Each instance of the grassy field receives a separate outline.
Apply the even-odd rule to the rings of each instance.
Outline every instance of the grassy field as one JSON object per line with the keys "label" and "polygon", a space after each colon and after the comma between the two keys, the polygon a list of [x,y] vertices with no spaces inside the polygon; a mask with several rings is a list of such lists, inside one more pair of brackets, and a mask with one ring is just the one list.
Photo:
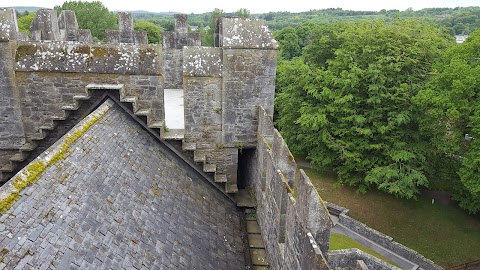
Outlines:
{"label": "grassy field", "polygon": [[376,190],[372,190],[364,194],[357,193],[355,188],[346,186],[340,187],[334,185],[335,179],[335,174],[326,172],[321,173],[311,169],[303,168],[324,200],[343,206],[350,209],[349,215],[365,223],[371,227],[392,237],[398,242],[417,251],[424,256],[445,267],[480,259],[480,216],[470,216],[456,206],[445,206],[434,203],[429,199],[421,198],[417,201],[400,199]]}
{"label": "grassy field", "polygon": [[336,233],[332,233],[331,235],[330,244],[330,250],[338,250],[343,249],[356,248],[365,252],[382,260],[394,265],[398,267],[394,262],[373,250],[346,236],[341,234]]}

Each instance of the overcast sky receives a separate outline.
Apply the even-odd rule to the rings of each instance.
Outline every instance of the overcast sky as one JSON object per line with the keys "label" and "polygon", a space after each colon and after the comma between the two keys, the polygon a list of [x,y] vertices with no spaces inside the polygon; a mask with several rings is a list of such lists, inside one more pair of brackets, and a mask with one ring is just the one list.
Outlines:
{"label": "overcast sky", "polygon": [[[173,0],[163,1],[141,0],[100,0],[110,11],[121,11],[144,10],[155,12],[165,12],[172,11],[186,13],[200,13],[212,11],[215,8],[220,8],[227,12],[232,12],[242,8],[247,8],[253,13],[262,13],[272,11],[287,11],[294,12],[307,11],[313,9],[338,8],[353,10],[360,10],[377,11],[383,9],[395,9],[404,10],[411,7],[415,10],[432,7],[453,7],[480,6],[480,0],[403,0],[399,1],[391,0],[339,0],[335,1],[329,0],[294,0],[288,1],[282,0],[270,1],[248,0],[237,1],[235,0],[209,0],[205,1],[193,0]],[[56,5],[60,5],[66,0],[18,0],[14,1],[0,0],[0,8],[14,4],[16,6],[37,6],[41,7],[52,8]]]}

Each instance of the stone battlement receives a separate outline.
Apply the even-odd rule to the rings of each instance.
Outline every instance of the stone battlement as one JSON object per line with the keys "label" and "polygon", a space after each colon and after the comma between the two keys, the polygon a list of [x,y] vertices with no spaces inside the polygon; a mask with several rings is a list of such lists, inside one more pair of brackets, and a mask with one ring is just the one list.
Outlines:
{"label": "stone battlement", "polygon": [[[14,9],[0,9],[0,181],[4,182],[16,172],[17,168],[60,122],[67,120],[71,111],[77,111],[86,99],[90,102],[95,91],[115,92],[131,113],[143,121],[144,128],[157,133],[162,140],[179,140],[181,147],[193,159],[192,166],[202,166],[205,178],[227,195],[237,192],[240,183],[253,191],[257,204],[257,216],[269,261],[273,269],[330,269],[329,262],[335,267],[350,268],[392,269],[369,256],[357,251],[329,252],[331,221],[327,207],[304,172],[298,168],[281,134],[272,126],[278,45],[263,21],[237,18],[218,18],[215,30],[215,48],[201,47],[201,39],[198,33],[188,33],[187,15],[175,15],[175,32],[164,32],[163,45],[147,44],[147,33],[133,29],[133,16],[128,13],[119,13],[119,30],[107,31],[107,43],[93,43],[90,31],[79,29],[73,11],[63,11],[58,18],[54,10],[39,10],[30,28],[31,38],[19,32]],[[172,131],[165,125],[164,89],[183,89],[184,129]],[[244,159],[241,167],[243,179],[239,179],[239,159]]]}

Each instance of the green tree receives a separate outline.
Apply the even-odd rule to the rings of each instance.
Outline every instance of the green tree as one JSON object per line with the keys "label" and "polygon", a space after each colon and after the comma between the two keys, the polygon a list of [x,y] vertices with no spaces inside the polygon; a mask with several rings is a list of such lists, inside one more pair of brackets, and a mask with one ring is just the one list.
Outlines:
{"label": "green tree", "polygon": [[283,59],[290,60],[295,57],[297,57],[301,55],[300,39],[297,34],[294,28],[290,27],[287,27],[275,32],[275,38],[278,42],[280,46],[280,55]]}
{"label": "green tree", "polygon": [[35,16],[35,13],[32,12],[17,19],[19,30],[20,32],[24,32],[29,33],[29,29],[33,20]]}
{"label": "green tree", "polygon": [[[423,172],[427,146],[418,131],[418,124],[416,120],[417,111],[412,99],[423,86],[430,73],[432,64],[452,41],[447,36],[446,31],[418,21],[400,20],[390,24],[380,20],[325,26],[320,27],[318,34],[304,50],[304,65],[294,60],[296,71],[281,67],[277,75],[279,79],[277,101],[278,117],[277,123],[288,142],[297,142],[304,145],[299,150],[305,150],[313,164],[321,168],[334,168],[338,173],[341,182],[357,186],[363,191],[374,185],[380,189],[400,197],[413,198],[418,192],[418,187],[427,185],[427,180]],[[302,85],[300,87],[281,87],[290,83]],[[307,79],[300,74],[309,74]],[[291,78],[288,82],[282,81],[286,78]],[[291,134],[284,132],[294,129]],[[314,54],[324,54],[319,58]],[[297,75],[289,75],[284,72]]]}
{"label": "green tree", "polygon": [[[450,163],[456,162],[460,164],[457,170],[459,180],[455,190],[454,197],[459,202],[461,207],[473,213],[480,213],[480,176],[479,172],[480,164],[480,105],[480,75],[480,30],[476,30],[463,44],[450,48],[443,58],[435,66],[434,74],[427,87],[419,92],[415,99],[416,102],[423,112],[421,124],[421,131],[429,135],[431,144],[440,156],[454,157]],[[455,183],[455,178],[449,180]]]}
{"label": "green tree", "polygon": [[202,33],[202,45],[205,46],[214,46],[214,40],[215,26],[216,18],[219,17],[225,16],[225,12],[221,9],[215,8],[210,14],[208,21],[208,28],[209,29],[204,32],[200,32]]}
{"label": "green tree", "polygon": [[151,44],[161,44],[162,42],[162,35],[163,29],[159,26],[151,22],[146,21],[142,20],[138,20],[140,21],[135,21],[134,25],[134,29],[137,30],[142,30],[147,31],[148,37],[148,42]]}
{"label": "green tree", "polygon": [[235,16],[242,18],[249,18],[250,16],[250,12],[249,10],[245,8],[242,8],[240,9],[235,12]]}
{"label": "green tree", "polygon": [[117,15],[111,12],[99,1],[88,2],[80,1],[70,1],[62,3],[62,6],[56,6],[55,9],[59,14],[61,10],[71,10],[75,11],[75,12],[79,27],[83,29],[90,29],[93,37],[101,41],[105,40],[105,30],[112,29],[118,29],[117,22]]}

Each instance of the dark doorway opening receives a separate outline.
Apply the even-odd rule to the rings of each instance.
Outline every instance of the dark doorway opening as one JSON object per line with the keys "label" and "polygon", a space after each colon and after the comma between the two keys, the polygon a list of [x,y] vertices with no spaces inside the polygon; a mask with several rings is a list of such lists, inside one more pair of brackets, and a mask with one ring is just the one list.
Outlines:
{"label": "dark doorway opening", "polygon": [[253,165],[254,157],[256,149],[239,149],[238,159],[237,182],[238,189],[245,189],[251,186],[252,181],[252,177],[254,177]]}

